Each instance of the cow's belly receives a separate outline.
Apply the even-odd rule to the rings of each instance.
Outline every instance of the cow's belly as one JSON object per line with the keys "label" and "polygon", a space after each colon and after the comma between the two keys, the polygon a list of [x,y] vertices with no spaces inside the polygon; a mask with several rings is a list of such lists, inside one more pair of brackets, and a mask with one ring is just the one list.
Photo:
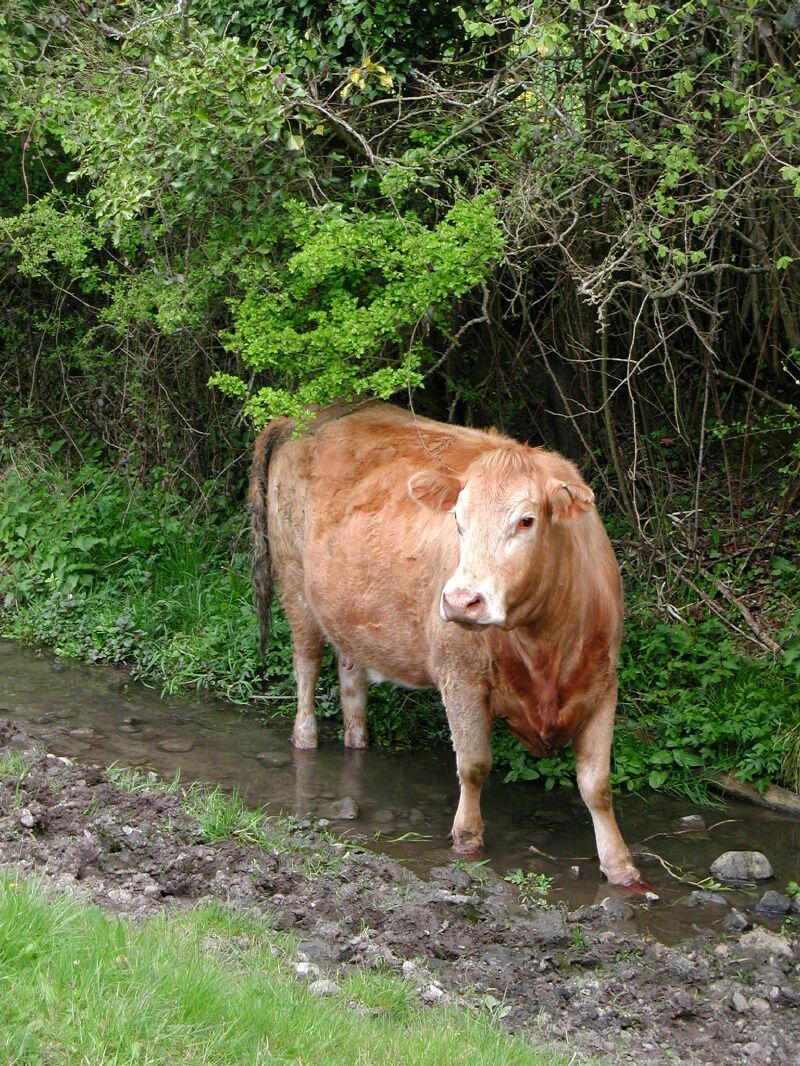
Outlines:
{"label": "cow's belly", "polygon": [[314,575],[307,575],[307,598],[325,635],[340,654],[367,668],[373,681],[389,680],[411,688],[435,687],[430,664],[431,652],[425,631],[425,621],[418,611],[409,610],[409,604],[388,602],[381,590],[381,583],[361,578],[350,571],[345,582],[332,582],[326,577],[315,580]]}

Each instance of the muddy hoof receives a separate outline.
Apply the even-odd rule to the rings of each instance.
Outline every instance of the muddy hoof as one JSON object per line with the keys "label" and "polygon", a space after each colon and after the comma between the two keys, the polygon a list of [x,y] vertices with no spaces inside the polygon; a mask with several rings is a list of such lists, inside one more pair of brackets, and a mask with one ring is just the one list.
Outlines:
{"label": "muddy hoof", "polygon": [[469,858],[474,858],[483,852],[483,842],[481,838],[462,838],[458,840],[453,839],[451,834],[452,846],[452,850],[457,854]]}
{"label": "muddy hoof", "polygon": [[365,732],[360,730],[346,731],[344,737],[344,747],[350,749],[362,750],[368,748],[368,738]]}

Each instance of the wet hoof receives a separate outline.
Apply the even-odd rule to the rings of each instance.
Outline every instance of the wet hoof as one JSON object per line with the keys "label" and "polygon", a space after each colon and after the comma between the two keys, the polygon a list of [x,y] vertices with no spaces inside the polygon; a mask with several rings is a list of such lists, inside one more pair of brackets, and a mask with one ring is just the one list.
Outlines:
{"label": "wet hoof", "polygon": [[292,746],[297,750],[311,750],[317,748],[318,744],[316,731],[299,731],[295,730],[292,735],[290,741]]}
{"label": "wet hoof", "polygon": [[609,879],[610,883],[614,885],[615,888],[622,889],[635,894],[642,894],[652,890],[652,883],[642,878],[637,874],[626,879],[616,880]]}
{"label": "wet hoof", "polygon": [[351,730],[346,730],[344,736],[344,747],[350,749],[366,749],[368,746],[368,737],[366,731],[362,729],[355,729]]}
{"label": "wet hoof", "polygon": [[457,839],[450,833],[450,838],[452,841],[452,850],[457,854],[466,858],[473,859],[482,853],[483,849],[483,841],[481,837],[471,837],[463,836]]}

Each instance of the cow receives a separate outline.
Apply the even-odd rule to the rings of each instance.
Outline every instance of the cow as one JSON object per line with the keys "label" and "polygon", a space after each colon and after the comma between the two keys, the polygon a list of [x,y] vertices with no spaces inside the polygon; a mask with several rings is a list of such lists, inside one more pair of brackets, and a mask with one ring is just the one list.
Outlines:
{"label": "cow", "polygon": [[451,834],[454,851],[473,857],[484,847],[479,795],[491,769],[490,730],[499,717],[534,755],[546,757],[572,740],[579,790],[593,821],[601,871],[611,883],[639,887],[643,884],[614,818],[609,778],[610,754],[617,693],[616,662],[621,638],[622,596],[619,570],[592,493],[570,461],[543,448],[526,446],[498,433],[439,423],[375,401],[321,411],[298,435],[290,419],[273,420],[257,437],[248,498],[254,539],[253,584],[263,650],[267,639],[274,577],[291,629],[298,704],[291,741],[297,749],[316,748],[315,688],[326,641],[337,653],[345,746],[361,749],[367,745],[366,702],[369,681],[390,680],[405,687],[437,687],[444,702],[455,752],[460,795]]}

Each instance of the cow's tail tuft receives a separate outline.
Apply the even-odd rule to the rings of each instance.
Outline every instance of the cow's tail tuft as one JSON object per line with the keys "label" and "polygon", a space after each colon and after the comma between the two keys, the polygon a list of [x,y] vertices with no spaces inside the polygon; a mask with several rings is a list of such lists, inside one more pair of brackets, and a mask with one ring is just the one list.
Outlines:
{"label": "cow's tail tuft", "polygon": [[251,468],[248,499],[248,509],[250,513],[253,546],[251,568],[251,577],[254,605],[259,625],[259,651],[262,661],[270,644],[271,629],[271,605],[274,589],[274,577],[268,525],[268,487],[270,463],[274,452],[292,434],[292,423],[285,419],[278,419],[270,423],[257,437],[254,448],[254,456]]}

